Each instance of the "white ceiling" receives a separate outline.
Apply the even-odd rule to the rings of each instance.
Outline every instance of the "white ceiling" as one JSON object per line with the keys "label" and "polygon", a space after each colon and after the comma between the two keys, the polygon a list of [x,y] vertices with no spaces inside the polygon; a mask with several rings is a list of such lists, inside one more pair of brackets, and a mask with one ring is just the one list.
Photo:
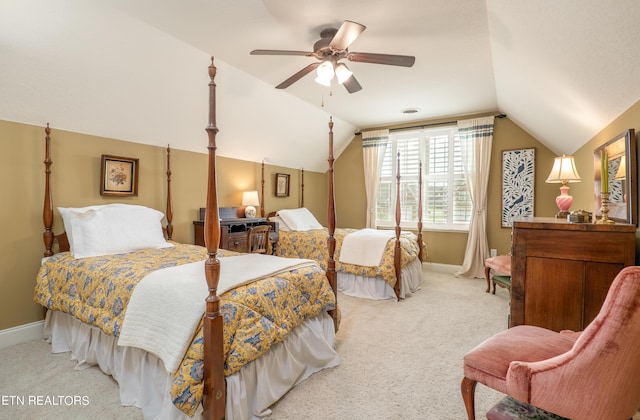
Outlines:
{"label": "white ceiling", "polygon": [[[333,116],[337,156],[347,145],[356,130],[486,112],[502,112],[554,152],[571,154],[640,98],[640,3],[636,0],[547,0],[525,1],[501,0],[230,0],[24,0],[0,3],[0,96],[11,100],[0,103],[0,119],[39,124],[49,121],[56,128],[205,152],[207,57],[213,54],[218,70],[218,142],[220,155],[320,171],[325,171],[328,116]],[[341,85],[323,89],[309,74],[284,91],[273,87],[316,59],[296,56],[250,56],[251,49],[311,50],[323,27],[338,27],[345,19],[358,22],[368,27],[350,47],[350,51],[413,55],[417,60],[412,68],[349,62],[364,90],[350,95]],[[421,111],[407,116],[400,111],[406,108],[417,108]]]}

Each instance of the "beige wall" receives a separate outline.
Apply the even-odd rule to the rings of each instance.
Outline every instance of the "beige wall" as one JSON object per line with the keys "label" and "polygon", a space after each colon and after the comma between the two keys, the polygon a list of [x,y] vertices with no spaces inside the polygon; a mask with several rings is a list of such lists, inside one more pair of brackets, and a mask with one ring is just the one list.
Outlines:
{"label": "beige wall", "polygon": [[[302,196],[302,171],[298,169],[265,165],[265,210],[266,214],[280,210],[300,207]],[[320,223],[326,224],[326,210],[327,178],[325,173],[311,172],[305,169],[304,174],[304,206],[308,208],[314,215]],[[289,197],[275,197],[275,178],[277,173],[290,174],[290,193]],[[256,173],[256,185],[260,188],[261,173]]]}
{"label": "beige wall", "polygon": [[[495,248],[499,254],[510,253],[510,243],[511,229],[502,227],[500,218],[501,202],[501,158],[503,150],[530,148],[536,148],[535,181],[535,216],[553,217],[558,210],[555,204],[555,198],[559,193],[559,184],[547,184],[545,181],[550,171],[556,155],[508,118],[496,119],[489,179],[487,233],[490,248]],[[336,198],[338,213],[338,227],[364,227],[366,218],[366,200],[362,185],[364,184],[361,139],[358,135],[336,161]],[[581,209],[594,211],[594,149],[630,128],[636,130],[636,143],[640,133],[640,101],[628,109],[574,153],[577,168],[583,182],[570,184],[570,193],[574,198],[573,210]],[[428,261],[436,263],[460,265],[463,261],[467,238],[467,233],[424,231],[424,239],[429,249]],[[436,123],[445,120],[430,120],[410,124],[414,125]],[[637,248],[640,249],[640,235],[637,234]],[[640,261],[638,254],[635,261]]]}
{"label": "beige wall", "polygon": [[[638,101],[618,117],[591,139],[574,154],[577,168],[582,179],[582,183],[570,184],[570,192],[574,199],[573,209],[584,209],[590,211],[594,211],[594,202],[595,198],[594,183],[594,150],[598,147],[622,133],[628,129],[634,129],[636,134],[636,138],[631,140],[637,143],[640,136],[640,101]],[[636,231],[636,265],[640,260],[639,252],[640,250],[640,235]],[[638,209],[636,209],[635,213],[637,221]]]}
{"label": "beige wall", "polygon": [[[42,214],[44,191],[44,128],[0,120],[0,201],[0,219],[5,223],[0,243],[0,330],[36,321],[42,319],[42,309],[33,302],[33,290],[40,260],[44,252],[42,238],[43,229]],[[76,207],[115,201],[149,206],[165,212],[166,203],[166,148],[145,145],[62,131],[52,127],[52,193],[54,206]],[[206,136],[203,136],[203,154],[172,149],[171,156],[174,241],[193,243],[193,230],[192,221],[198,219],[198,209],[206,204],[207,175]],[[261,164],[220,157],[217,159],[219,200],[220,206],[240,206],[242,191],[252,189],[261,190]],[[99,195],[100,158],[102,154],[139,158],[139,196],[124,198],[104,197]],[[265,208],[267,212],[290,207],[297,207],[299,203],[299,170],[265,165]],[[305,204],[321,222],[326,220],[326,174],[305,171]],[[276,172],[291,173],[291,190],[288,198],[275,198],[273,182]],[[64,229],[56,210],[53,232],[59,233]]]}
{"label": "beige wall", "polygon": [[[44,128],[0,120],[0,201],[0,218],[5,224],[0,245],[0,330],[36,321],[42,318],[42,310],[32,301],[33,288],[42,252],[42,208],[44,189]],[[145,205],[165,211],[166,149],[162,148],[61,131],[52,128],[52,177],[54,206],[79,206],[117,201],[99,195],[99,170],[101,153],[140,158],[139,197],[116,200]],[[500,218],[501,196],[501,152],[505,150],[534,147],[536,151],[535,215],[540,216],[553,216],[557,210],[554,200],[559,191],[558,185],[545,183],[555,155],[509,119],[496,119],[489,186],[487,232],[490,247],[503,254],[510,251],[510,229],[501,227]],[[173,150],[171,159],[174,236],[176,241],[192,243],[193,239],[192,221],[197,218],[198,208],[205,206],[207,167],[207,157],[203,154]],[[357,136],[335,162],[337,223],[339,227],[365,227],[365,204],[361,138]],[[583,183],[571,184],[571,192],[575,200],[572,209],[593,209],[593,150],[630,127],[640,134],[640,101],[622,114],[574,154]],[[240,206],[242,190],[261,189],[261,164],[218,157],[218,178],[219,202],[221,206]],[[300,202],[300,170],[267,165],[265,169],[265,212],[298,207]],[[424,231],[424,235],[429,251],[428,262],[458,265],[462,263],[467,235],[462,233]],[[326,225],[327,174],[304,171],[305,204],[321,222]],[[291,174],[290,196],[285,198],[275,197],[273,183],[277,172]],[[53,229],[57,233],[63,229],[57,214]],[[203,150],[207,141],[203,137]]]}
{"label": "beige wall", "polygon": [[[557,184],[546,184],[545,180],[551,169],[555,155],[547,148],[509,119],[495,119],[495,128],[489,178],[487,234],[490,248],[495,248],[499,254],[510,252],[510,228],[501,226],[501,159],[503,150],[530,148],[536,148],[535,181],[535,215],[540,216],[553,216],[557,210],[555,198],[559,191]],[[361,137],[357,135],[336,161],[336,196],[338,219],[338,227],[364,227],[366,219],[366,200],[363,187],[364,183]],[[429,251],[427,261],[437,263],[459,265],[463,262],[468,233],[432,231],[424,230],[423,235]],[[451,118],[440,120],[421,121],[410,125],[435,123],[453,120]]]}

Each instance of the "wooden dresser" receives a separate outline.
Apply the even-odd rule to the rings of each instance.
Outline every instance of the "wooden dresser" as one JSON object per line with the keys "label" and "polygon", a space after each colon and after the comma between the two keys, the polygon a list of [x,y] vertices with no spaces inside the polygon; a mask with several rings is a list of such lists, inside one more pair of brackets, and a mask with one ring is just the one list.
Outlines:
{"label": "wooden dresser", "polygon": [[[246,248],[246,237],[248,228],[267,224],[271,225],[270,239],[272,251],[275,251],[278,239],[278,223],[274,222],[270,222],[265,218],[251,218],[237,217],[237,207],[222,207],[220,210],[220,220],[221,232],[219,248],[239,252],[245,252]],[[194,245],[205,246],[204,241],[204,220],[193,221],[194,229]]]}
{"label": "wooden dresser", "polygon": [[534,325],[557,331],[567,329],[576,331],[584,329],[598,314],[612,281],[623,267],[635,264],[635,226],[622,224],[608,225],[585,223],[571,223],[553,218],[542,218],[534,217],[514,221],[512,235],[511,301],[509,326]]}

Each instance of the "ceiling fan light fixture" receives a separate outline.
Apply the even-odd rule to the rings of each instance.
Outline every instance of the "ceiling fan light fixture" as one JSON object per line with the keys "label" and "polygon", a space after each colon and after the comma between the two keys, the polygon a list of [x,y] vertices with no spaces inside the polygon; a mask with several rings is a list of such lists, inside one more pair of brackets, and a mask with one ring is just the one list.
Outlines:
{"label": "ceiling fan light fixture", "polygon": [[317,67],[316,71],[317,75],[316,82],[329,87],[330,83],[334,76],[334,67],[332,62],[328,60],[325,60]]}
{"label": "ceiling fan light fixture", "polygon": [[339,84],[342,84],[354,74],[347,68],[347,66],[343,63],[339,63],[335,69],[335,75]]}
{"label": "ceiling fan light fixture", "polygon": [[319,84],[324,86],[329,87],[331,86],[331,79],[327,79],[320,76],[318,76],[315,78],[315,82]]}

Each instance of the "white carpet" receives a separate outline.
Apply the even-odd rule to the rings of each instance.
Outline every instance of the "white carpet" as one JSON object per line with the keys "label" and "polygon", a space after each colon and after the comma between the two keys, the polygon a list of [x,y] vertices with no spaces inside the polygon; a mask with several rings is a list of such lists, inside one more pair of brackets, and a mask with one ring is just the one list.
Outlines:
{"label": "white carpet", "polygon": [[[486,283],[480,279],[458,279],[452,275],[426,270],[421,291],[400,302],[366,300],[339,295],[342,318],[336,346],[342,360],[341,366],[315,374],[292,390],[274,406],[270,419],[397,419],[458,420],[467,418],[460,394],[460,384],[462,377],[462,355],[484,339],[507,327],[508,295],[506,289],[498,289],[496,295],[485,293]],[[51,355],[49,345],[41,340],[17,345],[0,351],[0,398],[15,396],[86,396],[89,404],[70,406],[4,404],[0,401],[0,418],[113,419],[134,419],[142,417],[138,409],[119,406],[117,383],[96,368],[74,371],[68,354]],[[479,384],[476,393],[477,418],[484,418],[484,413],[503,396]]]}

